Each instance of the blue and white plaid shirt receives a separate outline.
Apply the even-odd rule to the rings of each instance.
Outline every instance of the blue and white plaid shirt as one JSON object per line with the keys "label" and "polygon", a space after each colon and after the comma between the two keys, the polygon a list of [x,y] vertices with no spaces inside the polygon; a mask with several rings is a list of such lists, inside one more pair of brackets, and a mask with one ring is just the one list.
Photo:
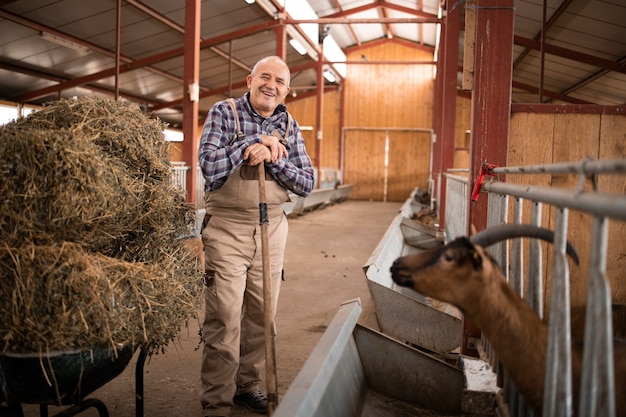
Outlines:
{"label": "blue and white plaid shirt", "polygon": [[[229,103],[225,100],[215,103],[208,114],[203,127],[198,154],[200,166],[205,179],[205,192],[217,190],[225,183],[229,175],[244,163],[243,155],[246,148],[254,143],[261,143],[260,134],[270,135],[275,129],[284,138],[288,120],[286,105],[281,104],[277,107],[272,116],[265,118],[256,113],[249,102],[249,93],[235,100],[243,137],[233,141],[237,134],[237,127],[235,116]],[[280,161],[265,164],[267,171],[284,188],[298,195],[305,196],[309,195],[315,185],[314,171],[297,122],[293,119],[287,139],[288,158],[284,158]]]}

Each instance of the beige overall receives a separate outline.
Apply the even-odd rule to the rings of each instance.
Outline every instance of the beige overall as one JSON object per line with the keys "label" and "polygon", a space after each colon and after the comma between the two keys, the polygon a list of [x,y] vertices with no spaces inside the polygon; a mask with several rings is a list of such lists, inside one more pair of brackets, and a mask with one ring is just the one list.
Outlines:
{"label": "beige overall", "polygon": [[[217,190],[206,195],[205,199],[207,212],[211,217],[202,232],[206,261],[207,286],[205,290],[206,306],[203,328],[204,344],[201,371],[201,401],[205,414],[229,415],[234,395],[260,388],[261,373],[265,365],[263,286],[262,244],[259,208],[259,194],[258,167],[244,165],[231,174],[224,185]],[[289,200],[287,192],[266,173],[266,199],[269,223],[269,244],[273,311],[276,312],[288,229],[288,222],[283,210],[283,203]]]}

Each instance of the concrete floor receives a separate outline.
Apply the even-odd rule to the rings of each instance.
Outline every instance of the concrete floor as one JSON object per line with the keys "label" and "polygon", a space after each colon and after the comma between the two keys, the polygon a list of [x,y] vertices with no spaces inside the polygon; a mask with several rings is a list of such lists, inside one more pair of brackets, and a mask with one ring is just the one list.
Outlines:
{"label": "concrete floor", "polygon": [[[376,319],[362,268],[402,206],[401,202],[386,203],[349,200],[290,219],[290,229],[285,266],[285,281],[282,286],[276,322],[278,333],[276,340],[277,372],[279,402],[342,303],[357,297],[361,298],[363,311],[359,323],[377,330]],[[164,354],[155,355],[146,362],[144,372],[145,417],[163,417],[202,416],[198,394],[200,358],[199,323],[195,319],[182,334],[179,342],[168,346]],[[103,400],[107,406],[111,417],[135,417],[135,370],[137,353],[124,372],[88,397]],[[246,417],[258,415],[236,406],[231,417]],[[39,406],[27,405],[24,409],[25,417],[39,416]],[[98,416],[97,411],[91,409],[79,414],[85,417]],[[49,415],[57,413],[60,409],[50,406]]]}

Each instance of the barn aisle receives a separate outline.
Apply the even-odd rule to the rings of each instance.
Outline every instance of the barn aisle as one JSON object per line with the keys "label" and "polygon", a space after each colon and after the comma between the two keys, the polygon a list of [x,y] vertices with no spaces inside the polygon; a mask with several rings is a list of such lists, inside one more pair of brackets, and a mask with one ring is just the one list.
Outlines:
{"label": "barn aisle", "polygon": [[[371,300],[362,268],[404,203],[398,202],[387,203],[349,200],[289,219],[290,229],[285,265],[285,280],[282,287],[276,321],[278,332],[276,341],[278,393],[280,400],[306,360],[342,302],[361,297],[363,310],[359,323],[377,329]],[[201,354],[198,334],[199,324],[194,321],[182,332],[180,341],[169,345],[165,351],[146,360],[144,372],[145,416],[160,417],[201,416],[198,391],[200,358]],[[136,355],[124,372],[88,397],[103,400],[109,410],[111,417],[135,417],[135,373]],[[249,417],[258,415],[236,406],[231,417]],[[39,406],[24,406],[25,417],[39,416]],[[85,417],[97,416],[95,410],[91,409],[80,414]],[[50,416],[61,410],[49,407]]]}

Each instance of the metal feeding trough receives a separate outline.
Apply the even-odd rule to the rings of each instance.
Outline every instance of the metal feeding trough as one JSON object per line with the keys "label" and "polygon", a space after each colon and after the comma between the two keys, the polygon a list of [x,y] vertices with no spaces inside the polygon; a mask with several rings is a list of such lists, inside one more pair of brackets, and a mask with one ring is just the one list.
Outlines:
{"label": "metal feeding trough", "polygon": [[[398,286],[391,280],[390,267],[396,258],[418,250],[420,245],[428,249],[442,244],[440,233],[418,223],[411,219],[414,213],[425,207],[414,199],[415,190],[390,225],[376,248],[364,266],[364,270],[370,294],[374,303],[377,320],[382,332],[398,340],[412,344],[437,353],[448,353],[457,349],[460,345],[462,333],[461,314],[457,308],[449,304],[430,299],[407,288]],[[408,239],[414,244],[407,244]]]}
{"label": "metal feeding trough", "polygon": [[421,206],[412,196],[393,221],[365,266],[364,270],[381,332],[356,324],[362,308],[358,299],[343,304],[275,410],[274,417],[325,417],[430,415],[434,412],[447,415],[458,415],[462,413],[489,414],[493,409],[497,387],[494,373],[486,363],[457,353],[462,334],[461,313],[453,306],[430,299],[411,290],[395,286],[390,276],[390,266],[397,257],[422,249],[407,243],[407,234],[416,237],[421,246],[435,245],[430,239],[439,239],[436,233],[422,230],[405,221]]}
{"label": "metal feeding trough", "polygon": [[[135,348],[128,345],[115,351],[111,348],[97,348],[89,350],[65,351],[57,351],[42,353],[8,353],[0,354],[0,402],[6,401],[8,408],[0,407],[0,415],[15,417],[23,417],[22,404],[40,404],[41,416],[47,416],[47,406],[71,406],[57,416],[72,416],[92,407],[96,409],[101,417],[109,416],[106,405],[97,399],[86,399],[85,397],[123,372],[133,356]],[[147,350],[142,349],[137,365],[137,415],[143,415],[143,366]]]}
{"label": "metal feeding trough", "polygon": [[463,373],[459,368],[371,329],[357,324],[361,311],[360,300],[356,299],[342,305],[274,412],[273,417],[328,417],[416,415],[420,409],[456,415],[462,411],[464,379]]}
{"label": "metal feeding trough", "polygon": [[407,217],[402,217],[400,228],[406,244],[413,247],[425,250],[432,249],[443,246],[444,242],[444,233],[433,226],[426,225]]}

